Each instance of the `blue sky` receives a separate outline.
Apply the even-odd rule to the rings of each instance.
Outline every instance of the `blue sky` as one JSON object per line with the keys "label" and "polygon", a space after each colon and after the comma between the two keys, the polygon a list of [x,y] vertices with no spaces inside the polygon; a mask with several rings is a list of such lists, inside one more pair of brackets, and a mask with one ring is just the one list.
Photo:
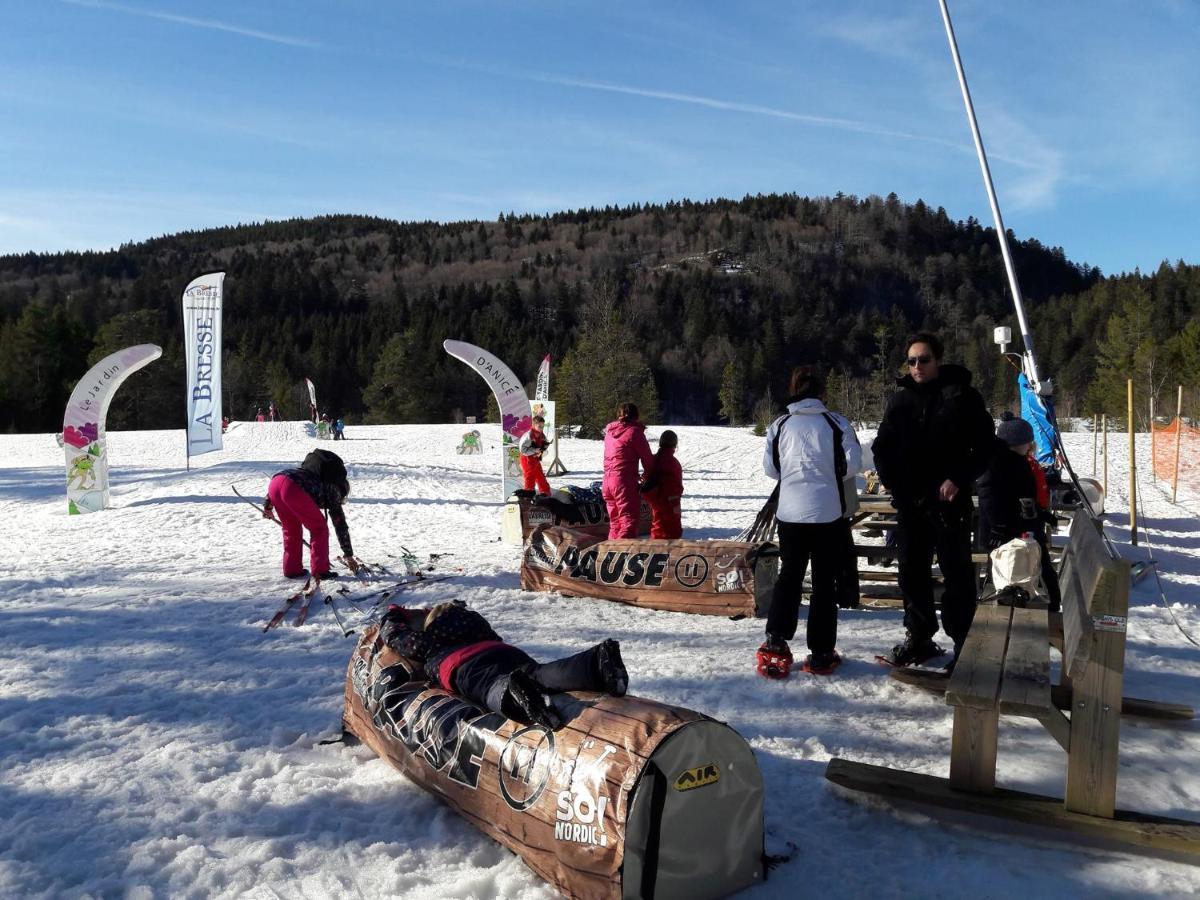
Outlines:
{"label": "blue sky", "polygon": [[[580,207],[791,191],[806,195],[888,194],[945,207],[951,216],[991,221],[936,0],[818,0],[787,2],[424,2],[264,2],[260,0],[0,0],[0,252],[100,249],[186,229],[326,213],[363,213],[405,220],[494,219],[501,211],[548,212]],[[1053,2],[951,0],[951,9],[1007,226],[1110,273],[1153,269],[1164,259],[1200,262],[1200,8],[1198,0],[1060,0]]]}

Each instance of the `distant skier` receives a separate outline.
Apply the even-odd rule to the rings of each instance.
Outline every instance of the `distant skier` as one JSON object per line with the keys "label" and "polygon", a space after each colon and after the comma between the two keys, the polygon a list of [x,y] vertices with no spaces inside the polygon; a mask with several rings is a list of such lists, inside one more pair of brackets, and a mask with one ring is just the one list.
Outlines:
{"label": "distant skier", "polygon": [[419,666],[422,674],[432,683],[516,721],[558,730],[565,723],[546,694],[574,690],[602,692],[619,697],[627,692],[628,678],[617,641],[609,639],[573,656],[541,664],[520,649],[504,642],[482,615],[468,608],[462,600],[453,600],[427,610],[409,610],[392,604],[382,620],[379,635],[390,648]]}
{"label": "distant skier", "polygon": [[545,420],[541,415],[535,415],[532,419],[532,427],[519,441],[520,464],[524,478],[523,482],[525,490],[536,489],[538,493],[549,495],[551,490],[543,470],[541,460],[544,452],[551,442],[544,433]]}
{"label": "distant skier", "polygon": [[260,423],[266,421],[261,407],[257,407],[255,413],[255,421]]}
{"label": "distant skier", "polygon": [[604,444],[604,473],[602,491],[608,510],[610,522],[609,539],[633,538],[637,536],[640,514],[641,498],[639,492],[638,464],[641,463],[644,476],[648,477],[653,472],[654,458],[645,435],[645,427],[639,420],[639,411],[635,403],[627,402],[618,407],[616,420],[606,426]]}
{"label": "distant skier", "polygon": [[310,536],[310,566],[312,574],[322,578],[337,576],[331,571],[328,542],[329,528],[323,511],[327,510],[335,529],[342,552],[352,572],[356,570],[348,527],[342,506],[350,491],[345,465],[340,457],[330,451],[317,449],[309,453],[300,467],[282,471],[272,477],[264,504],[264,517],[273,518],[276,512],[283,527],[283,574],[288,578],[303,576],[302,531],[308,529]]}
{"label": "distant skier", "polygon": [[337,418],[333,425],[333,440],[344,440],[344,424],[342,418]]}
{"label": "distant skier", "polygon": [[276,407],[273,401],[269,403],[268,413],[268,417],[269,421],[274,422],[278,421],[278,415]]}
{"label": "distant skier", "polygon": [[679,439],[674,431],[666,430],[659,437],[659,450],[655,453],[652,473],[642,484],[641,491],[651,509],[652,517],[650,537],[657,539],[678,539],[682,537],[681,511],[681,499],[683,492],[682,468],[675,455]]}

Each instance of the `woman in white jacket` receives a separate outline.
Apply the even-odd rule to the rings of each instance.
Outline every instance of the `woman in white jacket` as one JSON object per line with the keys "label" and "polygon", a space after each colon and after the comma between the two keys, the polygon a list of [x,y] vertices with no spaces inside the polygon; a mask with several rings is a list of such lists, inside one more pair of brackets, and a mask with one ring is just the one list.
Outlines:
{"label": "woman in white jacket", "polygon": [[812,559],[812,585],[806,635],[809,652],[801,670],[817,674],[830,674],[842,660],[836,651],[837,621],[837,577],[847,563],[844,518],[847,513],[845,491],[861,468],[861,446],[848,420],[824,406],[825,381],[805,365],[792,372],[787,413],[772,424],[767,435],[763,463],[765,474],[780,482],[777,511],[781,569],[773,594],[766,627],[767,639],[758,652],[758,672],[769,678],[786,678],[793,660],[787,643],[795,634],[806,568]]}

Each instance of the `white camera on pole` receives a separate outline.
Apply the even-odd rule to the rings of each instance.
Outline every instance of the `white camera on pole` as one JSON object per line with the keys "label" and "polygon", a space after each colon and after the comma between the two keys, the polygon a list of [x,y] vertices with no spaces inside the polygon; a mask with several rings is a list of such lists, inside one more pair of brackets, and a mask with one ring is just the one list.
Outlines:
{"label": "white camera on pole", "polygon": [[1012,332],[1010,327],[1006,326],[1001,326],[994,329],[994,342],[999,345],[1001,354],[1007,353],[1007,346],[1011,343],[1012,337]]}

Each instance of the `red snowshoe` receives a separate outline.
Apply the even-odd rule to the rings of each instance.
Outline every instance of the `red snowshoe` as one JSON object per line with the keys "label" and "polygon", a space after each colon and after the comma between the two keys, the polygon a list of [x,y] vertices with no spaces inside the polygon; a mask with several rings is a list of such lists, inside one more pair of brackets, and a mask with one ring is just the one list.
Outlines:
{"label": "red snowshoe", "polygon": [[769,638],[759,648],[756,655],[756,668],[759,675],[772,680],[782,680],[788,678],[793,662],[793,656],[786,642],[773,638]]}

